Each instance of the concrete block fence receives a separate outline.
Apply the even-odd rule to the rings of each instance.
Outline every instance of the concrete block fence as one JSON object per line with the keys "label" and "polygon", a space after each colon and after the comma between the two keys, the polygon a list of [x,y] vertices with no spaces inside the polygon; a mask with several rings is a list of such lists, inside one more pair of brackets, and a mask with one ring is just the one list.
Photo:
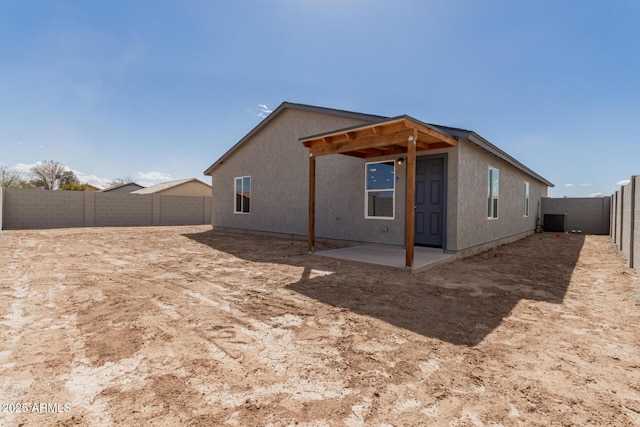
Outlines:
{"label": "concrete block fence", "polygon": [[579,231],[584,234],[610,235],[610,223],[611,197],[599,197],[597,198],[542,198],[541,205],[541,219],[544,218],[544,214],[566,215],[566,231],[570,232],[573,230]]}
{"label": "concrete block fence", "polygon": [[72,227],[113,226],[182,225],[211,224],[211,197],[193,196],[167,196],[151,194],[142,195],[123,193],[105,193],[70,191],[51,191],[32,189],[19,189],[1,188],[0,193],[0,229],[34,229]]}
{"label": "concrete block fence", "polygon": [[612,199],[611,226],[611,237],[617,248],[627,260],[629,267],[640,270],[640,176],[632,176],[629,183],[623,186],[613,194]]}

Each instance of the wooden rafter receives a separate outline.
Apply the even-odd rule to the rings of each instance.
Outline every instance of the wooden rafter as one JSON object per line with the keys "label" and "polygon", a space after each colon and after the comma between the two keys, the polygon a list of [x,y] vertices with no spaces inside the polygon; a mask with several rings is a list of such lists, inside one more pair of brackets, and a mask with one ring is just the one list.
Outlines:
{"label": "wooden rafter", "polygon": [[389,155],[406,152],[408,136],[418,135],[415,142],[416,150],[419,151],[456,146],[457,142],[454,138],[431,128],[422,123],[406,117],[398,118],[387,122],[372,124],[301,139],[302,144],[309,148],[311,153],[315,156],[321,156],[331,154],[344,154],[359,157],[371,157]]}

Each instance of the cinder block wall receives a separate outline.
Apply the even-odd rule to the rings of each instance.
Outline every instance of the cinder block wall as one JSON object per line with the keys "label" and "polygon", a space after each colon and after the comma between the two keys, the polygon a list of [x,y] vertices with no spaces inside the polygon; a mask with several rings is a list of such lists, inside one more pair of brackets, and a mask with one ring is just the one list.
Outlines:
{"label": "cinder block wall", "polygon": [[629,183],[616,191],[612,197],[615,204],[613,209],[611,231],[611,237],[617,248],[627,260],[627,265],[640,271],[640,176],[632,176]]}
{"label": "cinder block wall", "polygon": [[611,197],[603,197],[599,198],[542,198],[541,207],[541,222],[544,218],[544,214],[567,214],[567,231],[580,230],[584,234],[588,234],[609,235],[610,231],[611,207]]}
{"label": "cinder block wall", "polygon": [[630,183],[625,185],[622,194],[622,219],[621,224],[624,235],[623,235],[620,249],[624,257],[628,260],[630,260],[631,252],[631,247],[633,243],[631,238],[632,226],[631,228],[632,220],[632,211],[633,207],[632,200],[632,184]]}
{"label": "cinder block wall", "polygon": [[134,226],[153,225],[152,207],[153,195],[138,195],[126,193],[98,193],[95,199],[95,226]]}
{"label": "cinder block wall", "polygon": [[159,223],[162,225],[179,225],[206,224],[210,223],[210,203],[211,197],[195,196],[186,197],[184,196],[159,196],[160,202],[160,212]]}
{"label": "cinder block wall", "polygon": [[635,209],[634,218],[633,251],[633,259],[629,261],[632,267],[640,271],[640,176],[636,176],[631,179],[635,179],[635,192],[634,205]]}
{"label": "cinder block wall", "polygon": [[78,227],[84,225],[84,192],[68,191],[53,191],[29,189],[21,189],[5,188],[3,224],[3,229],[45,228]]}
{"label": "cinder block wall", "polygon": [[0,229],[34,229],[91,226],[121,226],[211,224],[211,196],[162,196],[155,194],[142,195],[123,193],[105,193],[62,191],[50,191],[30,189],[0,189]]}
{"label": "cinder block wall", "polygon": [[2,226],[3,214],[3,198],[5,189],[2,187],[0,187],[0,235],[3,228]]}

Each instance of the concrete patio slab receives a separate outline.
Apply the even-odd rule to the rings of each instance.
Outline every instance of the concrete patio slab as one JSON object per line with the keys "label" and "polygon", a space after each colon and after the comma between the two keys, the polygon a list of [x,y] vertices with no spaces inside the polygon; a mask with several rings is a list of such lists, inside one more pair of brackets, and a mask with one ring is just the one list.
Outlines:
{"label": "concrete patio slab", "polygon": [[[348,260],[364,263],[406,270],[405,261],[405,248],[398,246],[370,244],[361,245],[315,252],[316,255]],[[456,255],[444,253],[442,249],[415,246],[414,249],[414,264],[410,272],[419,272],[443,263],[452,261],[456,259]]]}

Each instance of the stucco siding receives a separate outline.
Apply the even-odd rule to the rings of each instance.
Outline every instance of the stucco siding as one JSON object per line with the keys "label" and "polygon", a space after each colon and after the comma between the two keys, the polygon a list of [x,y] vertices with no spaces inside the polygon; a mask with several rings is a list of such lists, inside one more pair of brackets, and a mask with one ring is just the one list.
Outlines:
{"label": "stucco siding", "polygon": [[365,160],[342,155],[331,155],[318,158],[316,168],[317,176],[316,203],[316,233],[318,237],[359,242],[382,243],[397,245],[404,245],[404,208],[406,197],[406,163],[402,166],[395,166],[395,197],[394,219],[379,219],[365,218],[365,191],[366,163],[372,162],[395,161],[399,156],[391,156],[374,158]]}
{"label": "stucco siding", "polygon": [[[538,205],[542,197],[546,197],[547,186],[501,159],[489,153],[466,139],[458,145],[458,184],[457,241],[455,250],[461,251],[491,242],[499,241],[524,234],[535,230]],[[499,172],[498,218],[488,219],[487,193],[488,173],[489,167],[497,168]],[[524,182],[529,182],[529,216],[524,216]]]}
{"label": "stucco siding", "polygon": [[[309,151],[299,141],[300,137],[363,123],[357,120],[306,111],[286,110],[275,120],[242,146],[212,173],[212,226],[217,229],[241,230],[303,236],[307,236],[308,212],[308,175]],[[363,159],[342,155],[329,155],[316,158],[316,237],[338,240],[405,245],[406,162],[401,166],[396,165],[395,199],[394,220],[365,218],[365,164],[371,162],[397,160],[400,155]],[[457,213],[457,155],[455,148],[424,153],[419,155],[448,153],[448,190],[454,197],[448,198],[447,211],[449,216]],[[251,212],[247,214],[234,213],[235,192],[234,187],[234,177],[251,176]],[[455,220],[448,220],[446,234],[455,238],[457,226]]]}
{"label": "stucco siding", "polygon": [[[299,141],[299,137],[359,124],[364,121],[313,112],[289,109],[284,111],[251,139],[246,142],[212,172],[212,224],[214,228],[223,229],[227,228],[306,236],[308,220],[308,186],[309,152]],[[234,214],[234,177],[251,176],[251,212],[247,214]],[[325,167],[328,158],[317,160],[317,219],[322,218],[326,197],[322,191],[329,185],[335,185],[334,168]],[[350,159],[345,156],[330,156],[341,158],[336,164],[348,165],[363,170],[361,159]],[[326,224],[318,224],[318,238],[331,227]],[[339,191],[340,187],[332,190]],[[353,200],[348,203],[358,202]]]}
{"label": "stucco siding", "polygon": [[191,181],[186,183],[160,191],[156,193],[164,196],[211,196],[211,188],[207,185],[203,183],[195,181]]}

